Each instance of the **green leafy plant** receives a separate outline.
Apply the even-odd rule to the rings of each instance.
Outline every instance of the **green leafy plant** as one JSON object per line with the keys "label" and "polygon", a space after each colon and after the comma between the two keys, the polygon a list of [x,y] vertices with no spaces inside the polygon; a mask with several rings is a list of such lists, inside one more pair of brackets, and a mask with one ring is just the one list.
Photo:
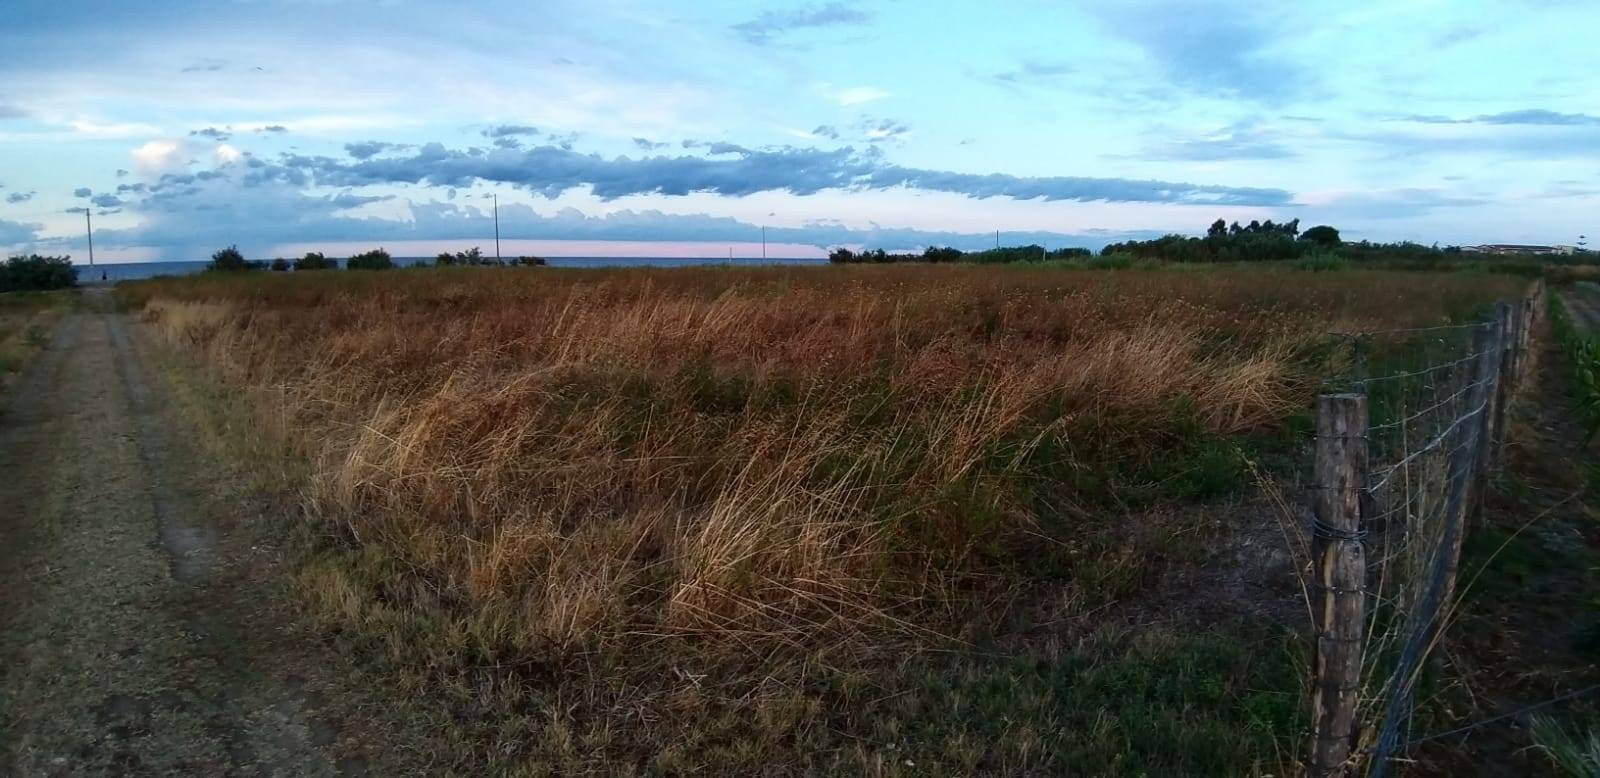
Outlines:
{"label": "green leafy plant", "polygon": [[1556,336],[1571,365],[1573,377],[1577,385],[1579,410],[1586,428],[1586,442],[1591,441],[1600,430],[1600,342],[1581,333],[1574,324],[1559,297],[1550,300]]}

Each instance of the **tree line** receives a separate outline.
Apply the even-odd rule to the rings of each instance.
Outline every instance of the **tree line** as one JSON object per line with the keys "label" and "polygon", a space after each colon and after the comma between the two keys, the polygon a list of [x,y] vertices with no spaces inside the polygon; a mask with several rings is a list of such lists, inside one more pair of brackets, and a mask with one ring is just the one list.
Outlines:
{"label": "tree line", "polygon": [[[215,272],[244,272],[256,270],[295,271],[337,270],[341,267],[338,259],[330,258],[319,252],[309,252],[297,259],[276,258],[270,261],[248,260],[236,246],[229,246],[214,253],[206,269]],[[504,261],[483,255],[481,249],[475,247],[467,251],[439,253],[432,264],[439,266],[544,266],[547,260],[534,256],[520,256]],[[353,255],[344,261],[343,268],[350,270],[387,270],[398,266],[386,250],[378,248]],[[429,263],[425,260],[414,263],[409,267],[428,267]]]}
{"label": "tree line", "polygon": [[1071,247],[1048,250],[1043,246],[1035,244],[1020,246],[1000,247],[978,251],[965,251],[951,247],[929,247],[920,253],[889,253],[881,249],[855,251],[842,247],[831,250],[828,257],[830,262],[836,264],[881,264],[911,262],[936,263],[1006,263],[1034,261],[1068,260],[1086,258],[1094,255],[1089,249]]}
{"label": "tree line", "polygon": [[[1301,259],[1414,261],[1419,262],[1456,258],[1462,253],[1459,247],[1426,246],[1410,242],[1386,243],[1344,242],[1337,227],[1322,224],[1301,230],[1299,219],[1283,222],[1253,220],[1245,224],[1218,219],[1210,225],[1203,237],[1171,234],[1148,240],[1132,240],[1106,245],[1098,254],[1105,261],[1124,264],[1136,260],[1194,263],[1221,262],[1246,262]],[[1050,250],[1036,244],[968,252],[949,247],[929,247],[920,253],[889,253],[882,249],[856,250],[840,247],[829,252],[829,262],[840,264],[871,264],[909,262],[942,263],[1000,263],[1081,260],[1096,256],[1087,248],[1065,248]]]}

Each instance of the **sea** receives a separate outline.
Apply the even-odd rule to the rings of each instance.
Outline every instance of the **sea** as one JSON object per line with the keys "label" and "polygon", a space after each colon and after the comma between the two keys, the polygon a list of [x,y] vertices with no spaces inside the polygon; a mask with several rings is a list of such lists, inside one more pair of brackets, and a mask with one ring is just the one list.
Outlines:
{"label": "sea", "polygon": [[[681,267],[715,265],[746,266],[777,265],[823,265],[829,262],[824,258],[732,258],[722,257],[700,258],[628,257],[545,257],[547,266],[559,268],[654,267]],[[154,261],[152,262],[103,263],[92,266],[77,264],[79,283],[112,283],[166,276],[182,276],[204,271],[208,261]],[[433,257],[395,257],[394,262],[401,267],[432,262]]]}

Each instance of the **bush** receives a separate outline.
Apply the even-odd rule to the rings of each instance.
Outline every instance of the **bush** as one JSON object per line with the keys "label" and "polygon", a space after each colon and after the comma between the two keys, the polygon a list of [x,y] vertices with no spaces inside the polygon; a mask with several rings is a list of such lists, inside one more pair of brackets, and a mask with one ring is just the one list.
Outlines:
{"label": "bush", "polygon": [[293,266],[294,271],[305,271],[337,269],[337,260],[326,259],[321,252],[308,252],[301,258],[294,261]]}
{"label": "bush", "polygon": [[280,257],[272,260],[269,267],[271,271],[284,272],[289,271],[291,267],[290,261]]}
{"label": "bush", "polygon": [[346,264],[346,268],[350,270],[384,270],[393,268],[394,264],[388,252],[380,248],[350,257]]}
{"label": "bush", "polygon": [[1294,266],[1297,270],[1316,272],[1343,270],[1348,267],[1348,261],[1338,255],[1327,252],[1320,252],[1307,255],[1296,261]]}
{"label": "bush", "polygon": [[238,272],[256,269],[258,265],[248,261],[234,245],[230,246],[214,253],[206,269],[211,271],[232,272]]}
{"label": "bush", "polygon": [[0,292],[71,288],[77,285],[77,270],[72,264],[69,256],[44,256],[33,254],[10,257],[0,268]]}
{"label": "bush", "polygon": [[510,260],[509,264],[513,266],[545,266],[547,263],[544,258],[535,256],[520,256]]}

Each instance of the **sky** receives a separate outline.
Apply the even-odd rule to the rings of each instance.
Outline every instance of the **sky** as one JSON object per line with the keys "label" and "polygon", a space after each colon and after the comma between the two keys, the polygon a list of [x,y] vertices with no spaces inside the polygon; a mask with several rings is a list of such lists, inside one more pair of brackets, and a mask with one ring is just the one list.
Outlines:
{"label": "sky", "polygon": [[84,209],[92,210],[97,260],[201,259],[230,243],[259,258],[320,249],[339,256],[379,245],[404,256],[493,244],[495,201],[505,254],[759,256],[764,230],[770,256],[819,256],[832,246],[981,248],[995,243],[1090,247],[1174,232],[1198,235],[1216,218],[1334,224],[1347,238],[1464,245],[1491,242],[1570,244],[1600,228],[1600,4],[1589,0],[1309,0],[1294,3],[1233,0],[992,0],[988,2],[743,2],[343,0],[130,1],[6,0],[0,3],[0,249],[85,256]]}

